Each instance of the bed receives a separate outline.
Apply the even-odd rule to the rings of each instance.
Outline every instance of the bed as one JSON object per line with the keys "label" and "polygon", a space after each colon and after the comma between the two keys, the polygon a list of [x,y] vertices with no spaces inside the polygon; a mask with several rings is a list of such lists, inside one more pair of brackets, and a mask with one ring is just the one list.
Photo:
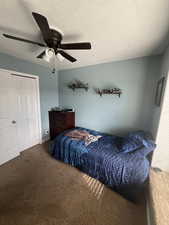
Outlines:
{"label": "bed", "polygon": [[[81,170],[81,171],[98,180],[120,194],[129,199],[132,200],[135,198],[135,194],[142,189],[149,175],[150,163],[147,157],[155,148],[155,145],[148,133],[142,131],[132,132],[124,137],[115,136],[102,133],[96,131],[83,128],[78,127],[66,131],[57,136],[54,141],[52,145],[52,154],[55,159],[60,160],[77,168]],[[99,137],[96,141],[86,144],[84,140],[76,139],[72,138],[67,134],[73,131],[80,131],[88,132],[92,136]]]}

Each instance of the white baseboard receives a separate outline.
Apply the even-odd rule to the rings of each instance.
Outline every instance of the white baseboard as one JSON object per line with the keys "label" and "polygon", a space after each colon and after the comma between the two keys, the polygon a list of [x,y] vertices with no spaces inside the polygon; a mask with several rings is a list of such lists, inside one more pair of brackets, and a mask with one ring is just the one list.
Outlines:
{"label": "white baseboard", "polygon": [[155,212],[153,207],[153,203],[151,199],[151,193],[150,193],[146,195],[146,205],[147,219],[147,224],[150,225],[157,225],[156,223],[155,216]]}
{"label": "white baseboard", "polygon": [[42,139],[42,143],[44,143],[50,140],[50,136],[48,135],[44,136]]}
{"label": "white baseboard", "polygon": [[15,153],[17,152],[13,153],[11,153],[13,154],[9,156],[11,157],[5,158],[0,160],[0,166],[3,165],[8,162],[18,157],[19,155],[20,157],[20,153],[19,152]]}
{"label": "white baseboard", "polygon": [[146,200],[146,207],[147,221],[147,225],[152,225],[150,213],[150,203],[148,197]]}

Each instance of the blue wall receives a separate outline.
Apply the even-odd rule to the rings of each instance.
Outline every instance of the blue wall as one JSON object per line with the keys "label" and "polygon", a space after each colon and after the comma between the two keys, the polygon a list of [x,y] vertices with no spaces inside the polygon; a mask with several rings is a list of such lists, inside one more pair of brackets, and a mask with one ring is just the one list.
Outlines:
{"label": "blue wall", "polygon": [[45,130],[49,130],[48,115],[48,111],[51,107],[58,106],[58,73],[54,74],[54,76],[51,72],[51,69],[50,69],[46,67],[28,62],[5,54],[0,53],[0,68],[22,72],[39,76],[40,88],[40,100],[41,108],[42,128],[42,133],[44,137],[45,135]]}
{"label": "blue wall", "polygon": [[[91,66],[68,70],[59,71],[59,100],[60,106],[67,107],[73,107],[76,112],[76,125],[111,133],[124,133],[129,130],[143,129],[147,130],[151,130],[153,103],[154,105],[154,98],[156,82],[160,72],[161,56],[156,56],[154,57],[147,57],[117,62],[108,63]],[[101,97],[95,94],[93,88],[98,88],[117,87],[121,89],[123,93],[121,97],[113,96],[105,96]],[[88,92],[82,90],[78,90],[74,92],[65,86],[74,79],[79,79],[84,82],[89,83],[90,88]]]}
{"label": "blue wall", "polygon": [[[76,125],[113,133],[113,132],[122,133],[129,130],[142,129],[151,130],[152,126],[152,115],[154,108],[154,99],[156,83],[160,74],[161,56],[156,56],[154,57],[147,57],[117,62],[108,63],[68,70],[59,71],[59,100],[60,106],[69,107],[74,107],[76,111]],[[58,105],[58,72],[54,75],[52,74],[50,69],[40,65],[35,64],[1,53],[0,56],[0,68],[2,68],[31,74],[38,75],[40,79],[40,96],[41,106],[42,126],[43,134],[45,134],[45,130],[48,130],[48,111],[50,108]],[[122,89],[123,93],[120,99],[116,96],[106,96],[100,97],[94,93],[93,87],[99,88],[114,87],[114,86]],[[66,87],[67,84],[74,79],[79,79],[85,82],[89,83],[90,88],[88,92],[81,90],[73,92]]]}

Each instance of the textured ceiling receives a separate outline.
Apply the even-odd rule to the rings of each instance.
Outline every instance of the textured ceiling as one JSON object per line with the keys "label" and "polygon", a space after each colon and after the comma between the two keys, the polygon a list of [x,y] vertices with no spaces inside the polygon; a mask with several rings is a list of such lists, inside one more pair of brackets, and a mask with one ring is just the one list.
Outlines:
{"label": "textured ceiling", "polygon": [[57,62],[57,68],[62,69],[77,67],[106,62],[151,55],[161,53],[165,48],[168,42],[167,40],[169,29],[169,0],[82,0],[48,0],[44,1],[40,0],[1,0],[0,15],[1,15],[0,24],[0,52],[6,53],[36,63],[47,65],[44,61],[36,58],[43,48],[34,45],[6,39],[1,34],[5,32],[9,34],[19,36],[36,41],[42,40],[39,29],[32,17],[31,12],[33,11],[45,15],[48,19],[50,26],[59,28],[65,35],[64,42],[77,42],[90,41],[92,44],[92,50],[80,50],[68,51],[73,57],[77,58],[77,62],[73,64],[65,60],[61,63]]}

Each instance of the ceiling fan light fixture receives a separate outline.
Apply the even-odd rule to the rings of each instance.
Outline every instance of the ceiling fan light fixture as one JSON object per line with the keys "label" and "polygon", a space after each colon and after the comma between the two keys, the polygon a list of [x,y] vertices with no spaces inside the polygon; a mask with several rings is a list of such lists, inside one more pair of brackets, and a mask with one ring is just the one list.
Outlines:
{"label": "ceiling fan light fixture", "polygon": [[50,48],[46,48],[44,57],[43,58],[45,61],[50,62],[50,60],[53,59],[51,58],[55,56],[55,52],[54,49]]}
{"label": "ceiling fan light fixture", "polygon": [[63,62],[65,58],[59,53],[57,53],[57,57],[60,62]]}

